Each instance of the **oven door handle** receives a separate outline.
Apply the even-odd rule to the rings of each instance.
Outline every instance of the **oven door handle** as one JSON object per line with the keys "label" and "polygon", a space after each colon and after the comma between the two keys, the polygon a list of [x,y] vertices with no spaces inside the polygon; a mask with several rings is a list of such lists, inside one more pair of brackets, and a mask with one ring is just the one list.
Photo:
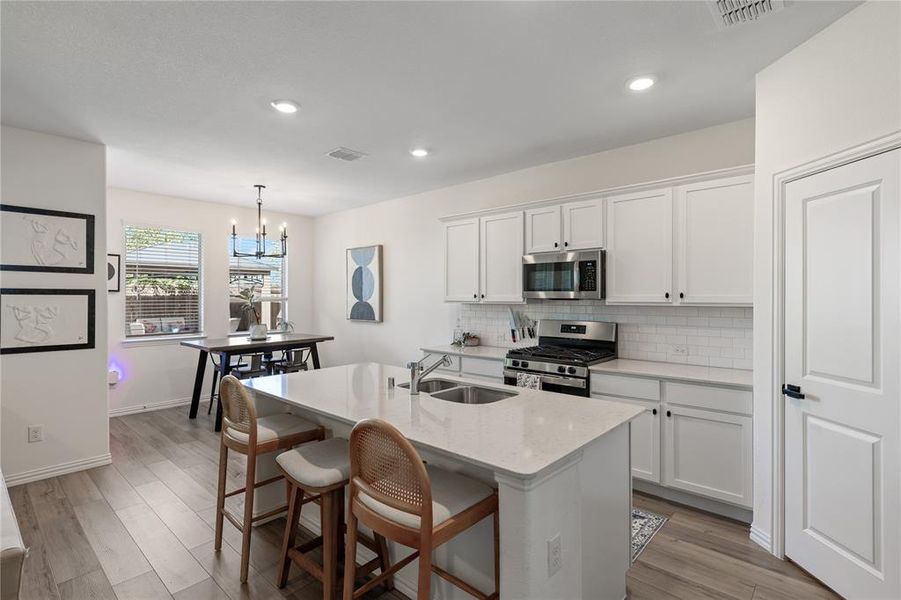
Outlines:
{"label": "oven door handle", "polygon": [[588,380],[586,379],[563,377],[548,375],[526,371],[521,371],[506,369],[504,371],[504,377],[516,378],[517,373],[524,373],[538,376],[542,384],[544,383],[582,389],[586,389]]}

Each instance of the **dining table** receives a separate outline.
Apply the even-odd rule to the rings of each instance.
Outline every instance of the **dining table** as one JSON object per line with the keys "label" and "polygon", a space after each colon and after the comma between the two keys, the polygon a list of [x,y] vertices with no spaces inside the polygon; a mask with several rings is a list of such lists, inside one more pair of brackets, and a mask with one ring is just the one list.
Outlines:
{"label": "dining table", "polygon": [[[284,333],[271,333],[264,339],[252,339],[247,335],[242,335],[217,338],[198,338],[180,341],[182,346],[197,349],[199,353],[189,414],[190,420],[197,417],[207,360],[210,354],[219,355],[219,368],[220,379],[230,373],[232,356],[260,353],[267,354],[277,351],[287,351],[303,349],[309,349],[313,370],[321,367],[317,343],[334,340],[333,336],[303,333],[286,332]],[[217,405],[215,431],[221,431],[222,413],[222,405],[220,401]]]}

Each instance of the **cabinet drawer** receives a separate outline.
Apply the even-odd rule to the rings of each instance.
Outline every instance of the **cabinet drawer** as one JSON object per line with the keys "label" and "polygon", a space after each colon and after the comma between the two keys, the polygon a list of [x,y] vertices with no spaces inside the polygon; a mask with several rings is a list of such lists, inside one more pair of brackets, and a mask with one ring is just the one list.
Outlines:
{"label": "cabinet drawer", "polygon": [[656,401],[660,401],[660,384],[659,380],[597,373],[592,373],[590,379],[591,393],[634,398]]}
{"label": "cabinet drawer", "polygon": [[663,382],[664,390],[664,400],[668,403],[747,415],[752,415],[752,393],[748,391],[722,387],[687,384],[667,381]]}
{"label": "cabinet drawer", "polygon": [[461,366],[463,374],[469,374],[503,379],[503,360],[479,359],[466,357],[462,357],[461,362]]}

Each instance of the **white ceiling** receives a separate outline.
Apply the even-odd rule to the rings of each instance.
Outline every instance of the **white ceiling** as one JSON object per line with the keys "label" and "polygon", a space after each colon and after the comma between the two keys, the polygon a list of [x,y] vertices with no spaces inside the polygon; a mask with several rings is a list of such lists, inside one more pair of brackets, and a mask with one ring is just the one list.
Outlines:
{"label": "white ceiling", "polygon": [[[492,3],[96,2],[2,2],[2,21],[2,121],[7,124],[106,143],[109,147],[108,180],[114,186],[224,203],[252,204],[254,183],[268,184],[265,207],[312,215],[330,212],[751,116],[754,111],[754,73],[847,12],[856,2],[788,2],[785,10],[750,24],[719,31],[705,2],[502,2]],[[638,96],[623,85],[631,75],[656,72],[659,85]],[[339,145],[369,154],[357,162],[342,162],[324,155]],[[289,117],[268,107],[274,98],[296,99],[303,108]],[[434,150],[428,159],[414,159],[407,150],[420,145]]]}

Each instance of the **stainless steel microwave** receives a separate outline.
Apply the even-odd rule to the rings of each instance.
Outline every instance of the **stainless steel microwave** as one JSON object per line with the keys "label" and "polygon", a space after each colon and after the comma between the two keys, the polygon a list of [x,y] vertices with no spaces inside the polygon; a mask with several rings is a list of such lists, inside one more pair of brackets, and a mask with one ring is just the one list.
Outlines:
{"label": "stainless steel microwave", "polygon": [[553,299],[605,299],[605,258],[606,254],[604,250],[590,250],[569,252],[523,255],[523,297],[528,298]]}

